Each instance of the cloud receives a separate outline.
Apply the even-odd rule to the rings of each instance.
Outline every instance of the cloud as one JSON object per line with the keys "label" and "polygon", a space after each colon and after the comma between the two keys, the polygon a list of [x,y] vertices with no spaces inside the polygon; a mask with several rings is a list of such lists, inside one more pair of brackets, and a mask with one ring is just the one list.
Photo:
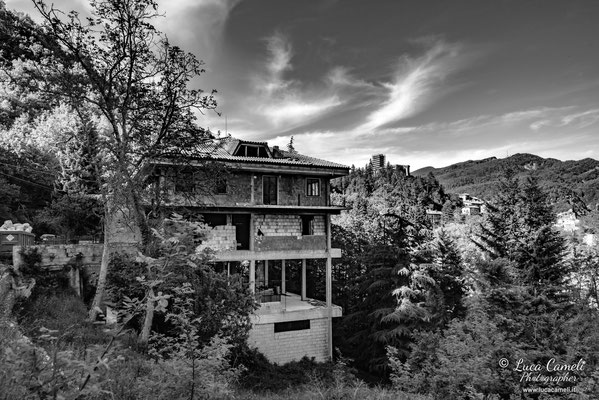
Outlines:
{"label": "cloud", "polygon": [[270,118],[271,122],[276,126],[281,126],[287,123],[295,123],[303,121],[306,122],[310,119],[323,114],[329,110],[342,104],[342,101],[336,96],[332,96],[327,98],[310,100],[306,99],[296,99],[298,100],[289,99],[279,104],[272,103],[265,106],[261,107],[261,111]]}
{"label": "cloud", "polygon": [[462,53],[462,46],[458,44],[450,44],[440,40],[428,39],[424,41],[431,47],[420,57],[415,58],[405,55],[401,57],[391,82],[382,83],[385,93],[385,99],[379,107],[368,115],[365,123],[361,125],[360,129],[370,131],[393,122],[410,117],[420,112],[437,97],[439,85],[451,74],[460,68],[464,61],[461,57]]}
{"label": "cloud", "polygon": [[[583,129],[599,122],[599,109],[592,109],[584,111],[572,113],[539,120],[530,124],[530,128],[534,131],[538,131],[544,128],[560,128],[568,126],[577,129]],[[567,109],[571,110],[571,107]]]}
{"label": "cloud", "polygon": [[266,64],[266,69],[268,73],[263,88],[268,94],[275,94],[280,91],[285,89],[294,83],[291,81],[285,81],[283,78],[283,74],[287,71],[292,69],[291,63],[292,53],[291,45],[286,38],[286,37],[279,33],[275,33],[266,40],[269,57]]}
{"label": "cloud", "polygon": [[309,86],[286,75],[293,70],[292,60],[293,56],[293,48],[288,38],[280,32],[276,32],[265,40],[266,44],[267,56],[263,64],[263,70],[253,78],[253,89],[255,93],[253,97],[258,105],[255,110],[264,120],[264,123],[276,129],[284,128],[286,130],[309,123],[322,116],[343,103],[335,88],[335,83],[330,81],[324,85]]}
{"label": "cloud", "polygon": [[[492,127],[508,129],[516,125],[527,123],[533,125],[552,115],[572,110],[571,106],[563,107],[542,107],[525,110],[506,113],[498,115],[481,115],[463,119],[447,122],[435,122],[418,126],[412,128],[412,131],[425,132],[434,132],[438,134],[448,134],[456,137],[470,134],[474,132],[479,132],[483,129]],[[382,129],[383,133],[390,129]],[[530,122],[540,118],[540,121]]]}
{"label": "cloud", "polygon": [[339,89],[344,88],[350,87],[364,89],[376,89],[376,86],[373,84],[364,80],[358,79],[351,74],[349,68],[341,66],[337,66],[330,70],[326,77],[328,84]]}
{"label": "cloud", "polygon": [[207,63],[208,70],[215,66],[215,59],[221,47],[224,29],[231,11],[242,0],[158,0],[159,12],[165,13],[166,17],[155,21],[157,27],[162,31],[167,33],[169,40],[185,49],[193,49],[194,53]]}

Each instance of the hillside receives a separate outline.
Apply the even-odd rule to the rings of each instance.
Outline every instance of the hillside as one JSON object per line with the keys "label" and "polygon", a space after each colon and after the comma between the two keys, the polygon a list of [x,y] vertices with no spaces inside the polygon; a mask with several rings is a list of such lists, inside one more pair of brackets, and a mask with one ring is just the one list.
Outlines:
{"label": "hillside", "polygon": [[577,161],[562,161],[550,158],[546,159],[532,154],[517,154],[501,159],[495,157],[479,160],[471,160],[440,168],[427,167],[414,171],[412,175],[421,176],[433,173],[448,193],[467,193],[490,200],[496,193],[498,187],[497,183],[506,168],[513,168],[520,177],[534,175],[538,177],[540,184],[549,194],[558,211],[574,208],[576,212],[581,212],[584,208],[595,209],[599,201],[599,161],[588,158]]}

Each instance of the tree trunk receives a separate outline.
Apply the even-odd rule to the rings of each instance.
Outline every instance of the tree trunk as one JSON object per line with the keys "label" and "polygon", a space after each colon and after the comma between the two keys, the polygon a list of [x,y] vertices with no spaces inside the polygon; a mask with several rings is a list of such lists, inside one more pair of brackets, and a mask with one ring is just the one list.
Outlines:
{"label": "tree trunk", "polygon": [[140,346],[145,347],[148,345],[149,338],[151,331],[153,321],[155,305],[154,294],[154,289],[149,287],[147,297],[146,310],[144,322],[139,338],[138,343]]}
{"label": "tree trunk", "polygon": [[110,245],[109,210],[107,206],[105,210],[104,235],[104,239],[103,250],[99,274],[94,297],[88,316],[89,321],[94,322],[97,318],[98,313],[101,311],[101,307],[106,287],[107,274],[110,261]]}

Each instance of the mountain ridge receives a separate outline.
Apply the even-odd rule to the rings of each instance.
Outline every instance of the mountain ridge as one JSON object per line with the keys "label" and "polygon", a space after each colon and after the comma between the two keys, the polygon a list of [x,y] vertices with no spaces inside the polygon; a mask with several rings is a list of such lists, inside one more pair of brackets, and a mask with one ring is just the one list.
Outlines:
{"label": "mountain ridge", "polygon": [[571,208],[576,212],[584,214],[588,209],[596,209],[599,205],[599,161],[591,158],[563,161],[552,158],[545,158],[529,153],[518,153],[505,158],[491,157],[479,160],[469,160],[453,164],[442,168],[426,167],[413,171],[411,175],[424,176],[432,173],[449,193],[467,193],[488,200],[492,199],[498,192],[498,183],[506,169],[513,169],[520,178],[533,175],[538,178],[540,186],[548,192],[551,202],[555,205],[556,211],[564,211]]}

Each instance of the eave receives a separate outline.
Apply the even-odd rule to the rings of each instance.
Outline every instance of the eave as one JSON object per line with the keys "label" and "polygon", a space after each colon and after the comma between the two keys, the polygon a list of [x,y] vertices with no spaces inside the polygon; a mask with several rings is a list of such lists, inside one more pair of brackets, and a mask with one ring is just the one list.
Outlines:
{"label": "eave", "polygon": [[296,206],[274,205],[244,205],[227,206],[207,205],[181,206],[175,207],[215,213],[217,212],[230,213],[255,213],[278,214],[297,214],[301,215],[328,214],[337,215],[348,208],[333,206]]}
{"label": "eave", "polygon": [[227,169],[238,171],[245,171],[255,173],[288,174],[296,175],[300,173],[304,173],[314,176],[326,176],[331,178],[342,177],[349,174],[349,167],[313,165],[305,163],[292,163],[285,160],[268,159],[262,160],[236,160],[213,158],[207,158],[188,161],[184,164],[179,161],[162,158],[151,161],[153,165],[172,166],[188,166],[192,167],[197,166],[199,167],[204,166],[208,163],[216,163],[223,164]]}

